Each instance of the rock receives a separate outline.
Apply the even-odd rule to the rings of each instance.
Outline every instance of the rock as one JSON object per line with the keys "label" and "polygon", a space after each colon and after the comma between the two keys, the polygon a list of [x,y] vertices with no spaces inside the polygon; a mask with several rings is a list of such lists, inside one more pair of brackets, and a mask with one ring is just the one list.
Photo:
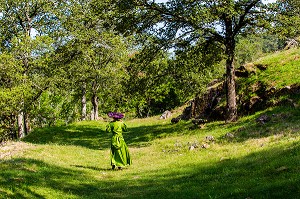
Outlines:
{"label": "rock", "polygon": [[206,149],[210,147],[210,145],[206,144],[204,144],[200,147]]}
{"label": "rock", "polygon": [[226,161],[231,159],[228,157],[222,157],[221,156],[220,161]]}
{"label": "rock", "polygon": [[214,141],[215,141],[214,137],[211,135],[207,136],[206,136],[205,140],[207,141],[211,141],[209,142]]}
{"label": "rock", "polygon": [[287,50],[289,49],[298,47],[299,45],[298,41],[297,41],[294,39],[289,39],[285,42],[285,46],[284,49]]}
{"label": "rock", "polygon": [[178,123],[181,119],[181,116],[177,116],[179,117],[173,118],[171,119],[171,123],[174,124]]}
{"label": "rock", "polygon": [[193,146],[189,146],[189,150],[191,151],[195,149],[195,147]]}
{"label": "rock", "polygon": [[267,93],[267,95],[271,95],[275,93],[276,93],[277,89],[276,87],[271,87],[270,89],[266,91]]}
{"label": "rock", "polygon": [[236,77],[248,77],[252,74],[255,74],[256,72],[255,67],[253,63],[249,63],[244,65],[243,65],[236,69],[235,74]]}
{"label": "rock", "polygon": [[192,142],[188,142],[187,145],[189,146],[189,150],[193,150],[197,148],[199,148],[199,144],[198,141],[193,141],[195,142],[190,143]]}
{"label": "rock", "polygon": [[171,117],[172,115],[171,111],[166,110],[163,114],[162,112],[162,116],[161,114],[160,119],[166,119]]}
{"label": "rock", "polygon": [[275,170],[280,172],[281,171],[289,170],[288,169],[286,166],[283,166],[278,168]]}
{"label": "rock", "polygon": [[297,108],[298,107],[297,103],[296,103],[291,99],[287,98],[289,99],[285,99],[279,102],[278,105],[282,105],[287,106],[294,108]]}
{"label": "rock", "polygon": [[267,68],[267,66],[262,64],[257,64],[255,65],[258,69],[262,70],[266,70]]}
{"label": "rock", "polygon": [[192,120],[192,122],[194,125],[198,125],[207,123],[207,120],[205,119],[196,119]]}
{"label": "rock", "polygon": [[234,138],[234,135],[231,133],[226,133],[225,136],[227,138]]}
{"label": "rock", "polygon": [[265,123],[270,121],[271,119],[269,116],[265,115],[261,115],[260,117],[256,119],[256,123],[257,122],[261,124],[265,124]]}

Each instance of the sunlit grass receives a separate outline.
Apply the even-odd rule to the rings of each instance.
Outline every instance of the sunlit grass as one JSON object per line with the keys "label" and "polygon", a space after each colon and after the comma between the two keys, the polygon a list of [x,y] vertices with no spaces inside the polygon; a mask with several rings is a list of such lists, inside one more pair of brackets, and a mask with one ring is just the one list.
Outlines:
{"label": "sunlit grass", "polygon": [[[11,158],[6,158],[0,162],[0,198],[158,198],[221,198],[297,198],[300,190],[299,180],[300,158],[300,126],[299,122],[300,118],[299,110],[282,108],[278,109],[274,108],[242,118],[235,124],[224,124],[224,122],[215,122],[209,123],[202,129],[194,128],[192,123],[183,121],[172,125],[169,120],[160,120],[156,117],[146,119],[126,120],[130,131],[124,135],[133,159],[133,165],[121,171],[110,171],[109,154],[109,135],[104,132],[106,122],[79,122],[66,127],[46,128],[34,132],[24,140],[29,146],[21,153],[13,154]],[[273,117],[270,122],[263,125],[256,123],[255,119],[262,114],[275,115],[281,113],[281,116]],[[197,147],[193,150],[189,150],[190,145],[197,143]],[[205,136],[213,136],[215,141],[208,141]],[[232,133],[235,137],[229,138],[225,137],[226,133]],[[208,148],[202,148],[205,143]]]}
{"label": "sunlit grass", "polygon": [[295,48],[290,50],[282,51],[278,52],[264,57],[256,61],[255,63],[267,66],[267,68],[265,71],[261,71],[248,80],[259,80],[263,82],[267,85],[274,86],[280,88],[294,84],[299,83],[300,65],[300,49]]}

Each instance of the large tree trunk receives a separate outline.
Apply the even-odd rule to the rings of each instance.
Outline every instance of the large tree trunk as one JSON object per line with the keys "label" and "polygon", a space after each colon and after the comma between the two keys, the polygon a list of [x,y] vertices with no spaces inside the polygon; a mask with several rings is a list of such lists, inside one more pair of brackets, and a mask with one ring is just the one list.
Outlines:
{"label": "large tree trunk", "polygon": [[92,114],[93,114],[91,118],[93,120],[98,120],[98,98],[96,94],[93,94],[92,99],[93,110]]}
{"label": "large tree trunk", "polygon": [[234,60],[234,57],[235,43],[233,38],[226,43],[226,53],[227,57],[226,64],[226,90],[227,108],[226,122],[232,122],[237,120],[237,108],[236,99],[235,80],[235,72],[233,60]]}
{"label": "large tree trunk", "polygon": [[86,84],[84,83],[82,87],[82,101],[81,99],[82,107],[81,116],[81,120],[86,120],[86,116],[87,112],[85,111],[87,111],[86,98]]}
{"label": "large tree trunk", "polygon": [[237,107],[236,100],[235,79],[235,73],[234,64],[235,42],[235,34],[233,30],[233,20],[231,15],[226,15],[225,13],[224,18],[226,32],[225,35],[225,46],[226,50],[225,51],[227,59],[226,60],[226,95],[227,103],[226,112],[226,117],[225,121],[228,122],[232,122],[237,120]]}

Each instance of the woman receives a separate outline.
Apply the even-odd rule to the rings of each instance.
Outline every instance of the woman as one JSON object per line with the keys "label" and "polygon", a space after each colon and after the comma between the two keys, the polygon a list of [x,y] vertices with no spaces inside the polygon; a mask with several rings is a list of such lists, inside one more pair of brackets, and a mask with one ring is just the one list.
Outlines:
{"label": "woman", "polygon": [[127,128],[125,123],[121,120],[124,116],[122,113],[115,112],[111,112],[107,115],[112,118],[113,118],[113,121],[108,124],[106,128],[106,132],[112,133],[111,144],[111,164],[113,171],[117,166],[120,171],[124,166],[131,165],[131,160],[128,148],[124,140],[122,133],[127,131]]}

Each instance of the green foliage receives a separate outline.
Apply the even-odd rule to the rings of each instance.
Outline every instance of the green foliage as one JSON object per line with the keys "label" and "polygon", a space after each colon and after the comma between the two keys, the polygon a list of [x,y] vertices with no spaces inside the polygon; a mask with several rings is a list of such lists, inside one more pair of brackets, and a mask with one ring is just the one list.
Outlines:
{"label": "green foliage", "polygon": [[77,108],[78,105],[77,100],[74,103],[72,95],[67,96],[62,93],[57,94],[54,90],[54,92],[47,91],[42,94],[35,104],[34,108],[31,112],[31,117],[34,118],[32,125],[34,127],[40,127],[57,125],[58,126],[63,124],[67,124],[79,120],[79,116]]}
{"label": "green foliage", "polygon": [[298,28],[300,24],[300,11],[299,7],[300,7],[299,1],[295,0],[280,0],[282,1],[277,1],[276,4],[273,9],[277,12],[276,19],[275,17],[273,32],[274,32],[279,35],[282,39],[286,40],[288,38],[294,38],[299,36],[300,35],[299,28]]}
{"label": "green foliage", "polygon": [[186,96],[185,100],[201,94],[207,89],[207,84],[211,82],[212,79],[222,78],[224,70],[223,62],[225,58],[222,46],[216,42],[207,41],[203,43],[200,42],[190,46],[186,46],[180,50],[176,51],[175,58],[173,61],[174,67],[173,65],[172,71],[175,75],[177,79],[177,84],[180,89],[182,96]]}
{"label": "green foliage", "polygon": [[[252,34],[270,26],[271,21],[268,19],[273,14],[268,11],[268,7],[261,1],[254,0],[252,1],[246,1],[242,0],[238,1],[210,0],[204,2],[196,1],[174,0],[161,4],[150,1],[136,0],[138,1],[118,1],[117,4],[120,11],[119,17],[120,19],[120,24],[119,28],[124,32],[131,31],[135,33],[150,34],[156,39],[151,40],[147,46],[154,46],[154,49],[167,49],[172,47],[179,51],[186,48],[186,46],[213,44],[223,48],[226,61],[226,88],[227,106],[226,110],[228,110],[226,119],[228,122],[236,120],[237,113],[235,84],[234,75],[234,67],[233,63],[236,47],[237,36]],[[216,51],[208,54],[213,55],[217,55],[221,50],[212,47]],[[132,16],[130,21],[128,21],[128,16]]]}
{"label": "green foliage", "polygon": [[69,14],[62,19],[62,23],[64,31],[62,32],[65,42],[61,44],[57,50],[56,56],[58,61],[55,64],[59,66],[59,70],[64,70],[58,78],[63,80],[61,83],[71,90],[76,98],[80,100],[83,85],[86,85],[87,92],[86,96],[88,100],[95,96],[99,102],[99,107],[97,107],[101,113],[110,111],[112,109],[117,109],[122,104],[123,92],[122,81],[127,78],[123,67],[127,61],[128,47],[129,40],[119,35],[114,31],[113,26],[107,26],[109,12],[99,12],[106,9],[104,5],[108,5],[108,1],[99,3],[100,2],[81,1],[83,2],[72,1],[69,7]]}
{"label": "green foliage", "polygon": [[236,53],[236,58],[237,64],[238,66],[247,63],[252,62],[263,56],[264,54],[274,52],[281,48],[278,46],[280,46],[278,38],[275,37],[277,36],[271,36],[273,35],[268,36],[262,35],[264,34],[259,35],[255,34],[257,35],[250,35],[246,37],[241,37],[237,40]]}
{"label": "green foliage", "polygon": [[132,55],[131,64],[127,66],[127,70],[129,77],[128,81],[125,82],[127,89],[127,93],[129,102],[132,107],[136,108],[136,112],[137,116],[142,117],[160,113],[165,110],[169,108],[173,108],[179,104],[176,88],[176,83],[171,70],[168,61],[167,55],[162,52],[154,57],[152,61],[148,61],[149,58],[144,57],[148,55],[142,51]]}
{"label": "green foliage", "polygon": [[[110,111],[134,112],[141,117],[158,114],[167,109],[172,109],[205,90],[207,83],[213,79],[222,77],[224,69],[226,39],[234,39],[235,35],[251,33],[258,35],[258,30],[252,27],[252,22],[256,22],[258,26],[266,25],[264,20],[266,16],[264,12],[256,13],[256,8],[266,9],[265,5],[255,1],[208,1],[204,3],[173,0],[165,4],[157,4],[146,1],[113,1],[109,0],[101,1],[76,0],[66,1],[47,1],[43,0],[33,1],[10,1],[1,2],[0,29],[1,40],[0,65],[1,69],[0,96],[1,125],[8,129],[16,129],[16,117],[20,112],[25,112],[28,121],[33,122],[32,127],[53,124],[57,121],[71,122],[79,119],[82,93],[82,89],[86,84],[87,110],[88,114],[92,109],[92,104],[89,100],[95,95],[98,99],[100,115]],[[276,39],[264,36],[260,38],[252,36],[245,39],[239,38],[236,54],[238,63],[242,63],[254,59],[262,53],[273,51]],[[285,5],[278,2],[282,16],[291,13],[297,16],[297,1],[284,1]],[[233,35],[227,36],[228,19],[232,19]],[[268,42],[268,47],[262,43]],[[166,53],[171,48],[172,52]]]}
{"label": "green foliage", "polygon": [[[5,61],[7,57],[1,60],[1,65],[5,65],[4,69],[8,72],[4,77],[5,81],[1,88],[1,96],[3,104],[1,104],[1,122],[8,126],[7,130],[9,133],[16,134],[16,129],[17,123],[16,118],[20,113],[24,113],[24,123],[26,118],[26,122],[30,122],[30,115],[36,101],[43,92],[54,84],[52,77],[52,69],[48,66],[53,47],[53,39],[46,35],[41,35],[32,36],[33,30],[40,31],[44,30],[52,26],[55,19],[49,16],[52,15],[50,2],[42,1],[6,1],[0,3],[1,11],[0,23],[2,27],[0,31],[1,37],[1,57],[9,56],[10,61]],[[10,62],[10,64],[5,63]]]}

